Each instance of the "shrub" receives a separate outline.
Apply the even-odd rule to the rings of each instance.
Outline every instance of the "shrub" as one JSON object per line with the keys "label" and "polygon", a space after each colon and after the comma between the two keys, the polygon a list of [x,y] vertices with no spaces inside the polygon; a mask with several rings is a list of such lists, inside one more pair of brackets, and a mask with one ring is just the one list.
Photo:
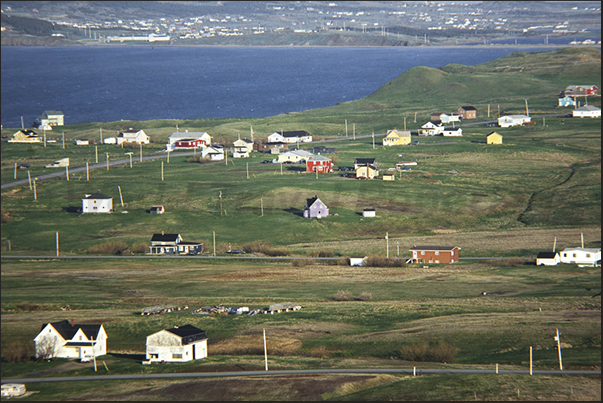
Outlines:
{"label": "shrub", "polygon": [[380,256],[368,256],[364,262],[364,266],[373,267],[404,267],[405,263],[404,259],[395,259],[387,258]]}
{"label": "shrub", "polygon": [[274,248],[270,243],[263,241],[253,241],[242,246],[242,249],[248,253],[259,253],[263,254],[267,256],[289,256],[289,251],[283,248]]}
{"label": "shrub", "polygon": [[362,292],[358,298],[359,300],[364,301],[368,301],[372,300],[372,294],[367,292]]}
{"label": "shrub", "polygon": [[26,301],[21,303],[20,303],[16,306],[18,310],[29,312],[35,311],[40,309],[40,305],[30,303]]}
{"label": "shrub", "polygon": [[334,300],[339,301],[349,301],[353,299],[353,296],[351,292],[347,291],[339,290],[334,296]]}
{"label": "shrub", "polygon": [[189,157],[187,160],[187,162],[194,163],[205,163],[210,162],[210,159],[206,157],[202,157],[202,155],[200,154]]}
{"label": "shrub", "polygon": [[32,344],[24,341],[16,341],[9,344],[4,350],[3,355],[9,363],[17,363],[29,361],[34,356],[33,348]]}
{"label": "shrub", "polygon": [[326,257],[333,257],[334,255],[335,254],[331,251],[323,250],[317,250],[319,251],[315,251],[312,255],[315,257],[325,258]]}
{"label": "shrub", "polygon": [[132,253],[144,254],[149,250],[149,246],[148,244],[144,242],[140,242],[133,245],[131,249]]}
{"label": "shrub", "polygon": [[424,341],[417,344],[407,345],[403,346],[398,352],[399,358],[410,361],[421,362],[429,361],[432,362],[443,362],[450,363],[454,362],[458,349],[458,348],[441,341],[436,344]]}
{"label": "shrub", "polygon": [[0,208],[1,211],[0,216],[0,222],[3,223],[7,223],[11,221],[12,217],[9,211],[3,208]]}
{"label": "shrub", "polygon": [[88,249],[86,253],[93,254],[97,254],[120,255],[127,255],[131,253],[129,247],[125,242],[121,241],[112,241],[114,242],[109,242],[93,246]]}
{"label": "shrub", "polygon": [[315,262],[314,260],[309,258],[304,258],[306,259],[294,259],[291,261],[291,265],[294,267],[298,267],[309,266],[315,264]]}

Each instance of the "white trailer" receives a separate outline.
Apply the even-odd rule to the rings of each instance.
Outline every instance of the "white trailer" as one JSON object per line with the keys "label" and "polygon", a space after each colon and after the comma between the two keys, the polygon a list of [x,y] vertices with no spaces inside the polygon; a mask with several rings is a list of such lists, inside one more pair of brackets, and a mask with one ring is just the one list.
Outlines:
{"label": "white trailer", "polygon": [[62,158],[64,159],[57,160],[50,164],[45,166],[45,168],[65,167],[66,167],[70,166],[70,162],[69,158]]}

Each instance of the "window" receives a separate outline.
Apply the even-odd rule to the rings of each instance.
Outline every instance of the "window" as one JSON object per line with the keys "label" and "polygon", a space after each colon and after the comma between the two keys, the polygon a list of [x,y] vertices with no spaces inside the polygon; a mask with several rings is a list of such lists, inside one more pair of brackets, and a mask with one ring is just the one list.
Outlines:
{"label": "window", "polygon": [[421,255],[425,255],[425,251],[421,251]]}
{"label": "window", "polygon": [[591,256],[590,252],[589,254],[588,252],[586,255],[587,258],[590,258]]}
{"label": "window", "polygon": [[182,354],[178,354],[174,353],[173,355],[172,353],[172,358],[175,359],[182,359]]}
{"label": "window", "polygon": [[439,255],[439,251],[436,251],[435,254],[437,257]]}

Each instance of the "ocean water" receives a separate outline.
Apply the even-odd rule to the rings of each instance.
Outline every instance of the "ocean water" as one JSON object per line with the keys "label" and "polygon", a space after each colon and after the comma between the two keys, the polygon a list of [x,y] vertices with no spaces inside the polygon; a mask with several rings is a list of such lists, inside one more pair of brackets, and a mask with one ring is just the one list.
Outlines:
{"label": "ocean water", "polygon": [[241,47],[1,47],[1,125],[6,128],[21,128],[21,119],[27,128],[46,110],[59,110],[64,113],[66,124],[128,120],[263,117],[330,106],[364,97],[410,68],[418,66],[439,67],[452,63],[471,65],[487,62],[516,51],[536,51],[552,49],[548,46],[503,48],[473,47],[433,48],[427,47],[377,48],[330,48],[318,47],[298,48],[276,47],[263,48]]}

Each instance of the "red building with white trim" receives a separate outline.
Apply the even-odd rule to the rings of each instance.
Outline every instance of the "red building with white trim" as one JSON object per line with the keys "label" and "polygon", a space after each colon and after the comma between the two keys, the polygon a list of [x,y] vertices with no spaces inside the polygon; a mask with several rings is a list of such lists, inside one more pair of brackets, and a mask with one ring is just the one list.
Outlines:
{"label": "red building with white trim", "polygon": [[443,246],[414,246],[410,249],[412,256],[409,263],[451,263],[458,262],[459,258],[459,247]]}
{"label": "red building with white trim", "polygon": [[332,171],[332,159],[328,158],[321,155],[314,155],[306,158],[306,172],[310,172],[327,173]]}

